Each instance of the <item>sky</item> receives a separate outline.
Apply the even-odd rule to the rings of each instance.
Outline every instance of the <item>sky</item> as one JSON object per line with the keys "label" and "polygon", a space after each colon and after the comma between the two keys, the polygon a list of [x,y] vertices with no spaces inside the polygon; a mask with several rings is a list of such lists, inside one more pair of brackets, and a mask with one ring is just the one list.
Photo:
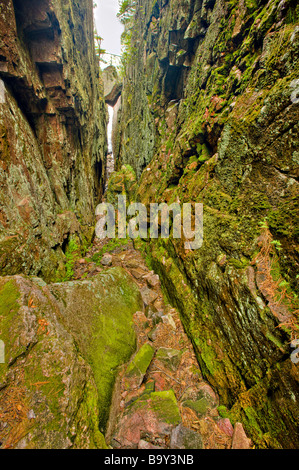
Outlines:
{"label": "sky", "polygon": [[97,5],[95,12],[95,18],[97,30],[98,33],[104,40],[102,44],[102,48],[107,50],[108,54],[109,53],[120,55],[121,49],[120,38],[123,31],[123,26],[120,22],[116,16],[119,9],[118,0],[94,0]]}
{"label": "sky", "polygon": [[[121,35],[123,31],[123,26],[116,16],[119,9],[119,5],[118,0],[96,0],[94,1],[97,5],[94,11],[95,20],[97,32],[103,39],[101,46],[104,49],[109,53],[120,55],[121,51]],[[113,111],[111,107],[108,107],[109,111],[108,138],[108,145],[109,151],[112,151],[112,144],[111,140],[112,126]],[[101,68],[105,68],[105,64],[101,64]]]}

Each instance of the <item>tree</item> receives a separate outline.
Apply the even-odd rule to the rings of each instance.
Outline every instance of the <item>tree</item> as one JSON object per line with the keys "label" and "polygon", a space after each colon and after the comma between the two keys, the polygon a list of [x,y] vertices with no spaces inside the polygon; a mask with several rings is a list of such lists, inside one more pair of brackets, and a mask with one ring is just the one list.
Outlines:
{"label": "tree", "polygon": [[121,22],[126,26],[131,19],[132,19],[135,12],[136,6],[136,1],[134,0],[119,0],[119,11],[117,15]]}
{"label": "tree", "polygon": [[95,44],[95,48],[96,54],[100,62],[106,63],[101,56],[106,54],[106,50],[101,48],[101,44],[103,40],[103,38],[97,34],[97,32],[95,29],[94,36]]}

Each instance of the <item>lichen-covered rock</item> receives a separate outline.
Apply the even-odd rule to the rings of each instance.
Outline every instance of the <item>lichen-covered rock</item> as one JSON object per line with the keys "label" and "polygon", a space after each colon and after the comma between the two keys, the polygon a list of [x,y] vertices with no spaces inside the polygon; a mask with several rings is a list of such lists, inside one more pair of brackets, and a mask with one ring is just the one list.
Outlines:
{"label": "lichen-covered rock", "polygon": [[105,167],[106,141],[106,110],[100,85],[99,68],[94,51],[92,0],[76,1],[72,0],[12,1],[0,1],[1,12],[0,17],[0,149],[0,274],[12,275],[21,273],[39,275],[48,280],[55,278],[57,270],[63,272],[64,252],[71,237],[76,236],[81,246],[91,239],[95,220],[94,209],[103,189]]}
{"label": "lichen-covered rock", "polygon": [[36,280],[30,280],[20,276],[0,279],[1,336],[5,345],[5,364],[0,364],[0,407],[1,411],[0,422],[0,440],[3,448],[65,449],[70,448],[106,448],[104,436],[98,431],[98,393],[91,368],[78,351],[73,338],[57,320],[54,299],[51,295],[47,286]]}
{"label": "lichen-covered rock", "polygon": [[193,343],[202,372],[219,394],[221,402],[230,409],[232,423],[242,422],[246,432],[258,447],[298,447],[298,373],[296,365],[291,362],[289,343],[296,333],[298,298],[296,275],[298,258],[298,166],[297,162],[298,134],[297,70],[298,66],[298,7],[291,1],[280,2],[275,0],[251,2],[218,0],[209,2],[172,0],[168,1],[144,2],[142,12],[137,6],[134,18],[134,30],[128,54],[119,127],[121,133],[117,156],[118,164],[131,163],[139,179],[137,199],[147,205],[153,202],[199,202],[204,204],[204,241],[200,250],[185,250],[183,239],[151,240],[145,249],[154,269],[158,274],[171,303],[179,309],[186,330]]}
{"label": "lichen-covered rock", "polygon": [[51,290],[60,307],[59,319],[74,337],[84,358],[91,364],[99,394],[99,404],[100,408],[99,417],[101,429],[105,429],[109,413],[109,407],[114,384],[118,369],[121,365],[129,361],[136,348],[136,338],[133,326],[133,314],[142,308],[142,300],[137,286],[127,274],[120,268],[111,268],[89,280],[56,284],[51,285]]}
{"label": "lichen-covered rock", "polygon": [[138,289],[122,269],[114,268],[88,281],[48,285],[39,278],[27,278],[20,276],[0,278],[0,323],[1,337],[5,346],[5,363],[0,365],[0,440],[4,448],[43,448],[47,449],[86,448],[106,448],[105,440],[99,428],[104,429],[109,412],[115,377],[119,366],[128,361],[135,349],[136,340],[132,322],[133,315],[140,305],[141,301]]}

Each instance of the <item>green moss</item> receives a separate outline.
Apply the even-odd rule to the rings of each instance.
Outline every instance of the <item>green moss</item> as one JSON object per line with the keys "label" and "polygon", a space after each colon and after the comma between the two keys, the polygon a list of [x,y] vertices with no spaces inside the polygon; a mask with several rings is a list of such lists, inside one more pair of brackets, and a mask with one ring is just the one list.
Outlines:
{"label": "green moss", "polygon": [[152,413],[154,413],[157,421],[171,425],[176,426],[181,422],[181,417],[177,401],[173,390],[164,391],[158,392],[151,392],[152,383],[146,392],[141,395],[138,399],[133,401],[128,407],[128,413],[135,413],[137,410],[150,409]]}
{"label": "green moss", "polygon": [[269,332],[267,332],[266,335],[267,339],[269,339],[272,343],[276,345],[277,347],[278,348],[283,350],[284,346],[280,340],[280,339],[275,336]]}
{"label": "green moss", "polygon": [[133,325],[133,314],[137,311],[142,309],[143,305],[139,290],[136,285],[121,268],[111,268],[87,281],[56,284],[53,288],[54,294],[65,306],[66,314],[59,319],[74,337],[84,358],[88,361],[92,368],[98,390],[100,414],[99,418],[102,430],[104,429],[108,418],[112,393],[116,375],[120,366],[128,361],[136,349],[136,337]]}
{"label": "green moss", "polygon": [[89,446],[89,449],[108,449],[108,446],[106,444],[104,435],[100,432],[99,428],[98,417],[98,401],[97,390],[88,382],[84,390],[84,394],[82,398],[82,402],[76,416],[76,425],[78,430],[74,440],[73,438],[73,448],[78,449],[85,448],[85,434],[86,432],[82,424],[83,423],[88,426],[92,440]]}
{"label": "green moss", "polygon": [[150,344],[146,343],[140,349],[134,358],[128,366],[126,371],[126,375],[129,376],[140,374],[144,375],[146,372],[153,358],[155,351],[153,347]]}
{"label": "green moss", "polygon": [[66,253],[66,273],[65,277],[62,281],[67,281],[73,277],[74,273],[74,269],[75,259],[81,254],[78,252],[79,248],[75,240],[71,239],[67,248]]}
{"label": "green moss", "polygon": [[242,269],[246,268],[249,264],[249,260],[248,260],[244,258],[241,260],[236,259],[232,258],[230,258],[229,260],[228,258],[228,263],[233,266],[237,269]]}
{"label": "green moss", "polygon": [[204,340],[199,340],[199,334],[195,339],[195,344],[197,345],[200,352],[201,365],[204,372],[206,376],[210,376],[210,375],[214,376],[216,373],[217,365],[217,361],[216,354],[214,348],[208,345],[207,344]]}
{"label": "green moss", "polygon": [[201,144],[197,144],[198,161],[200,162],[204,162],[210,159],[211,157],[211,153],[206,144],[205,143]]}
{"label": "green moss", "polygon": [[228,418],[229,416],[229,411],[226,406],[222,405],[221,405],[217,408],[218,414],[219,412],[220,417],[224,418]]}
{"label": "green moss", "polygon": [[[20,307],[18,300],[20,296],[20,293],[14,281],[8,281],[0,280],[0,339],[4,342],[6,361],[4,364],[0,364],[0,382],[5,375],[8,366],[7,359],[14,343],[19,333],[14,328],[16,322],[15,320],[18,314]],[[22,352],[22,347],[18,347],[14,354],[18,356],[18,350]]]}
{"label": "green moss", "polygon": [[20,296],[19,290],[15,284],[14,280],[8,281],[1,280],[0,289],[0,316],[1,320],[10,323],[14,316],[18,311],[20,307],[18,300]]}
{"label": "green moss", "polygon": [[290,239],[294,238],[299,241],[299,205],[297,197],[289,197],[281,203],[279,208],[270,210],[267,215],[267,220],[270,228],[276,233],[284,236]]}
{"label": "green moss", "polygon": [[75,238],[71,238],[68,243],[66,250],[65,255],[64,265],[60,267],[60,268],[56,270],[54,282],[66,282],[72,279],[74,275],[74,267],[75,263],[80,257],[86,253],[87,248],[88,244],[85,238],[82,246],[79,240]]}
{"label": "green moss", "polygon": [[103,248],[92,256],[91,261],[95,262],[97,265],[101,265],[101,260],[104,254],[108,252],[110,252],[109,253],[114,251],[118,248],[125,246],[129,243],[129,239],[128,238],[124,239],[115,238],[108,241],[108,243],[103,246]]}
{"label": "green moss", "polygon": [[181,418],[180,413],[175,395],[172,389],[168,391],[156,392],[151,393],[151,406],[157,415],[158,420],[172,425],[177,425],[181,422]]}
{"label": "green moss", "polygon": [[245,3],[249,13],[252,13],[256,11],[258,7],[258,3],[257,0],[246,0]]}
{"label": "green moss", "polygon": [[295,24],[299,22],[299,7],[298,3],[297,5],[294,4],[289,7],[286,18],[286,23],[289,24]]}
{"label": "green moss", "polygon": [[206,413],[210,407],[210,403],[204,398],[199,399],[201,400],[194,401],[190,400],[186,400],[183,404],[184,406],[189,408],[195,411],[198,417],[200,417]]}

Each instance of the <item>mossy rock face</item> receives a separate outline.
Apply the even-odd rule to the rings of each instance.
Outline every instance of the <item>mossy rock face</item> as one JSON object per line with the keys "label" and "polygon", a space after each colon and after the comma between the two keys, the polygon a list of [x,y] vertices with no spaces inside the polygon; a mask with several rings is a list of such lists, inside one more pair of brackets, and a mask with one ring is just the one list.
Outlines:
{"label": "mossy rock face", "polygon": [[127,205],[131,202],[135,202],[135,194],[137,186],[136,174],[134,170],[130,165],[126,164],[127,165],[123,165],[119,171],[112,173],[108,185],[108,189],[106,195],[107,202],[116,205],[118,201],[118,195],[127,196]]}
{"label": "mossy rock face", "polygon": [[4,446],[22,448],[106,448],[105,440],[99,429],[99,424],[104,428],[109,412],[111,396],[118,367],[129,360],[135,349],[136,340],[132,322],[133,313],[140,308],[142,302],[137,286],[121,268],[114,268],[91,280],[48,285],[40,279],[19,276],[0,278],[0,321],[1,339],[5,345],[5,364],[0,364],[0,400],[2,410],[11,405],[7,397],[14,399],[17,419],[9,421],[1,440]]}
{"label": "mossy rock face", "polygon": [[133,402],[129,409],[129,413],[128,414],[132,415],[136,412],[138,412],[141,410],[145,410],[147,414],[149,412],[153,412],[155,416],[155,420],[163,425],[163,423],[172,426],[178,425],[181,421],[181,417],[177,401],[173,390],[169,390],[165,391],[157,391],[149,393],[147,392],[141,395],[139,399]]}
{"label": "mossy rock face", "polygon": [[[269,276],[264,280],[255,257],[262,249],[265,220],[274,251],[270,252],[267,262],[272,263],[287,289],[281,310],[293,314],[298,308],[298,286],[296,282],[298,255],[298,154],[298,106],[296,102],[298,67],[298,8],[291,0],[283,3],[273,0],[267,2],[204,2],[201,8],[194,8],[194,2],[168,2],[159,13],[157,24],[152,25],[150,15],[153,3],[149,0],[144,5],[144,15],[137,15],[131,46],[134,53],[128,57],[121,115],[119,151],[115,155],[119,165],[130,161],[139,178],[137,200],[147,205],[159,202],[204,203],[204,238],[202,248],[192,251],[186,250],[182,240],[150,240],[145,249],[147,260],[159,276],[170,303],[180,311],[185,330],[192,341],[202,373],[220,396],[220,403],[229,409],[242,410],[241,397],[251,395],[259,384],[264,383],[260,390],[265,400],[252,419],[252,411],[239,411],[246,431],[257,446],[269,446],[298,447],[298,415],[293,411],[294,397],[298,400],[298,383],[291,372],[290,347],[291,335],[296,336],[299,318],[294,314],[294,329],[277,328],[281,323],[274,300],[269,298],[265,286],[274,285]],[[277,386],[281,391],[285,382],[289,384],[283,407],[279,406]],[[139,110],[142,103],[143,109],[145,128],[140,130]],[[169,112],[176,102],[177,113],[170,119]],[[139,37],[144,37],[145,48],[138,48]],[[274,298],[281,298],[282,290],[274,289]],[[267,408],[272,409],[276,419],[268,418]],[[194,41],[192,53],[185,44],[190,40]],[[135,150],[146,148],[152,150],[143,155]],[[286,416],[290,431],[284,433]],[[268,378],[277,377],[279,385]],[[286,359],[289,367],[281,367]],[[276,374],[280,365],[283,372]],[[287,296],[294,300],[288,303]]]}
{"label": "mossy rock face", "polygon": [[58,315],[59,320],[74,337],[83,356],[89,363],[93,370],[99,394],[100,418],[101,427],[104,428],[107,420],[113,387],[118,368],[129,360],[136,348],[136,338],[133,326],[133,313],[142,310],[143,305],[138,287],[122,268],[112,268],[96,276],[90,281],[71,282],[51,285],[51,290],[60,305],[62,313]]}
{"label": "mossy rock face", "polygon": [[169,390],[170,391],[153,392],[150,397],[151,403],[151,407],[156,414],[158,421],[164,422],[171,425],[178,425],[181,421],[181,417],[178,406],[176,398],[173,391]]}
{"label": "mossy rock face", "polygon": [[[20,294],[18,287],[13,280],[7,281],[5,278],[0,280],[0,302],[1,340],[4,344],[4,364],[0,364],[0,384],[3,380],[7,369],[8,363],[12,361],[14,356],[24,353],[24,347],[18,343],[17,339],[20,333],[21,326],[17,326],[18,322],[17,321],[20,305],[18,301]],[[7,348],[10,343],[14,346],[14,350],[12,352]]]}
{"label": "mossy rock face", "polygon": [[[260,448],[283,448],[281,442],[288,441],[288,448],[297,448],[297,435],[293,431],[293,423],[299,421],[299,412],[297,404],[298,398],[298,391],[295,387],[299,380],[299,374],[298,367],[290,361],[286,360],[275,367],[255,386],[240,396],[238,402],[229,410],[223,410],[224,414],[231,420],[232,424],[243,421],[246,432],[250,430],[254,440]],[[263,432],[267,428],[271,429],[271,432]]]}
{"label": "mossy rock face", "polygon": [[82,357],[73,338],[57,319],[57,305],[47,286],[40,280],[32,280],[19,276],[4,278],[0,278],[0,288],[1,310],[0,323],[1,337],[5,345],[5,364],[0,364],[0,406],[4,412],[9,410],[14,412],[15,418],[7,418],[7,427],[0,430],[0,439],[3,448],[38,449],[96,448],[106,448],[105,440],[98,427],[98,417],[99,413],[98,394],[93,372],[90,366]]}

